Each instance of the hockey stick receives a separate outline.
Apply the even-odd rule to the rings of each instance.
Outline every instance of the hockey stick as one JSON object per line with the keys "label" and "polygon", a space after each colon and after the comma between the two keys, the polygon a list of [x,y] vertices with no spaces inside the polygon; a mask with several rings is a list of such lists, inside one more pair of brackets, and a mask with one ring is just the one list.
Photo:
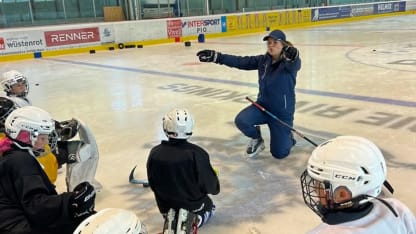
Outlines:
{"label": "hockey stick", "polygon": [[292,127],[283,121],[281,120],[273,114],[267,110],[259,104],[254,101],[248,97],[246,97],[246,99],[259,109],[264,112],[283,125],[287,127],[292,131],[302,138],[304,139],[316,147],[319,145],[317,144]]}
{"label": "hockey stick", "polygon": [[134,178],[134,172],[137,166],[138,165],[134,166],[134,167],[130,173],[129,178],[129,183],[136,184],[140,184],[144,187],[148,187],[150,186],[148,181],[146,180],[139,180]]}
{"label": "hockey stick", "polygon": [[[254,101],[248,97],[246,97],[247,100],[262,111],[266,113],[273,118],[283,125],[287,127],[302,138],[306,140],[310,143],[316,147],[319,145],[317,144],[305,136],[301,133],[296,130],[286,123],[278,118],[259,104]],[[392,195],[394,191],[394,189],[390,183],[386,180],[385,180],[383,184]]]}

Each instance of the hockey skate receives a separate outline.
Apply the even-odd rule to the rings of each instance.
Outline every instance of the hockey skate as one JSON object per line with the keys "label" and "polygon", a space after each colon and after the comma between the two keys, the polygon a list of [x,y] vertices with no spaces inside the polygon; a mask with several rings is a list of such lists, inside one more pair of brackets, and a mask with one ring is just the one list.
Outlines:
{"label": "hockey skate", "polygon": [[193,213],[181,208],[178,212],[171,208],[165,217],[165,220],[162,234],[196,234],[197,232],[197,215]]}
{"label": "hockey skate", "polygon": [[251,139],[247,148],[246,153],[249,158],[255,158],[259,153],[265,149],[264,142],[263,138],[261,137],[260,126],[256,126],[256,128],[258,132],[260,137],[256,139]]}

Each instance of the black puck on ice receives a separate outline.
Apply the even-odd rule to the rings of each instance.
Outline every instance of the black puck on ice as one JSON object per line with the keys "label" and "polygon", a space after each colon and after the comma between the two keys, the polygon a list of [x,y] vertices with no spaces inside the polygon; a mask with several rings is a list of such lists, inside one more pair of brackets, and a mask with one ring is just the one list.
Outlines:
{"label": "black puck on ice", "polygon": [[184,43],[186,47],[187,47],[191,46],[191,42],[189,41],[185,41],[185,43]]}

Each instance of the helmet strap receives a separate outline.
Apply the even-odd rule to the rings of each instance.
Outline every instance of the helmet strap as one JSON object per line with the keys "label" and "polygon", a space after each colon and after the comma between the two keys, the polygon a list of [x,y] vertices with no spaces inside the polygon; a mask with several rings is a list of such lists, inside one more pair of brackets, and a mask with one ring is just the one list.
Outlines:
{"label": "helmet strap", "polygon": [[391,205],[383,199],[380,198],[367,195],[367,196],[375,199],[379,201],[389,208],[389,210],[396,216],[394,217],[399,217],[397,213]]}
{"label": "helmet strap", "polygon": [[14,145],[18,147],[19,149],[26,150],[30,153],[29,154],[33,156],[34,157],[40,156],[36,154],[33,150],[31,146],[22,142],[17,141],[12,139]]}
{"label": "helmet strap", "polygon": [[334,225],[347,222],[353,221],[361,218],[367,215],[372,209],[374,205],[374,204],[370,202],[362,205],[358,207],[354,208],[335,210],[327,210],[327,211],[322,217],[322,221],[330,225]]}

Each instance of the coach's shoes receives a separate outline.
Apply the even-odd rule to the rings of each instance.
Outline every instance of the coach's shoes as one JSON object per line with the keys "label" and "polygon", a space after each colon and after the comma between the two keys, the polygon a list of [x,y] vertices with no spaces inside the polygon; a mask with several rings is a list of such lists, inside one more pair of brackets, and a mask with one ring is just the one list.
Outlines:
{"label": "coach's shoes", "polygon": [[257,156],[259,153],[265,149],[264,142],[263,138],[261,137],[257,139],[251,139],[249,143],[248,147],[246,151],[247,155],[249,158],[253,158]]}
{"label": "coach's shoes", "polygon": [[259,153],[265,149],[264,142],[263,137],[262,139],[261,133],[260,126],[255,126],[256,129],[259,137],[256,139],[251,139],[247,148],[246,153],[249,158],[253,158],[257,156]]}

